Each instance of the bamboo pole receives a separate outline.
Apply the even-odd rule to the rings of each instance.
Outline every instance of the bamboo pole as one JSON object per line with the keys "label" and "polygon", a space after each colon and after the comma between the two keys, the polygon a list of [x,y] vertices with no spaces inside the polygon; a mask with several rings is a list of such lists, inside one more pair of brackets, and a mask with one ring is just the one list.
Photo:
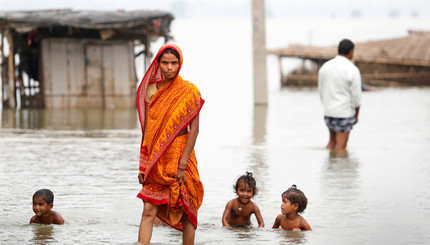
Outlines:
{"label": "bamboo pole", "polygon": [[268,101],[267,90],[266,51],[265,34],[265,15],[264,0],[252,0],[252,14],[253,36],[253,69],[254,91],[254,105],[267,105]]}
{"label": "bamboo pole", "polygon": [[11,108],[15,108],[16,106],[16,96],[15,71],[15,65],[14,52],[13,35],[10,31],[7,36],[8,39],[9,49],[8,67],[9,71],[9,107]]}
{"label": "bamboo pole", "polygon": [[0,48],[1,56],[0,60],[1,64],[1,85],[0,83],[1,89],[1,93],[0,97],[1,99],[1,103],[0,107],[2,107],[5,102],[5,98],[3,97],[5,93],[4,92],[5,84],[7,80],[6,75],[6,71],[4,70],[5,66],[4,62],[5,62],[6,59],[4,53],[4,30],[2,27],[0,30],[1,41],[0,39]]}
{"label": "bamboo pole", "polygon": [[149,67],[151,63],[151,50],[150,42],[147,36],[144,41],[144,49],[145,53],[144,58],[144,68],[143,73],[144,75],[146,71]]}

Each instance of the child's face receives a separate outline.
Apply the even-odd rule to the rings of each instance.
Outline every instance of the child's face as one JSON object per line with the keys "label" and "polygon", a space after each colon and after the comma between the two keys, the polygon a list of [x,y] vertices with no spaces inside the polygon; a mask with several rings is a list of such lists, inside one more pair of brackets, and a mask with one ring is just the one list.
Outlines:
{"label": "child's face", "polygon": [[49,206],[46,201],[42,198],[33,198],[33,210],[36,215],[37,216],[39,217],[44,215],[50,212],[53,206],[53,204],[49,204]]}
{"label": "child's face", "polygon": [[245,204],[248,203],[253,196],[253,189],[248,185],[246,185],[243,181],[239,183],[237,191],[237,194],[240,202]]}
{"label": "child's face", "polygon": [[287,215],[292,213],[296,213],[298,209],[298,205],[297,203],[293,204],[285,197],[287,196],[283,196],[282,198],[282,202],[281,207],[282,214]]}

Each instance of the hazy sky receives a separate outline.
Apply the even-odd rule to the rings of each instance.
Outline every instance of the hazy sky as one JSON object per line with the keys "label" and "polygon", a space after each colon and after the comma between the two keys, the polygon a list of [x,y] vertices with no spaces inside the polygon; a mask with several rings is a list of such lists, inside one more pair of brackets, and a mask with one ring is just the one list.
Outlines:
{"label": "hazy sky", "polygon": [[[156,9],[169,11],[178,17],[194,17],[198,16],[211,17],[245,17],[250,16],[251,0],[41,0],[35,1],[31,0],[0,0],[0,11],[32,10],[62,8],[71,8],[77,10],[113,10],[122,9],[126,10],[147,9]],[[430,18],[430,0],[266,0],[266,10],[268,18],[277,17],[300,18],[322,18],[326,17],[335,18],[347,18],[351,17],[360,18],[388,17],[391,18],[422,18],[426,19]]]}

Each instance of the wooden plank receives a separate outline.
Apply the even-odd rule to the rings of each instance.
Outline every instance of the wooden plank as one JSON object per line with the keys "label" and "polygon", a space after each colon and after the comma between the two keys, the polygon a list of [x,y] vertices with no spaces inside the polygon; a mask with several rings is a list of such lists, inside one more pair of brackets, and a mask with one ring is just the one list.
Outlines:
{"label": "wooden plank", "polygon": [[41,47],[42,55],[41,53],[42,68],[41,66],[42,71],[42,75],[43,77],[39,80],[41,80],[44,96],[44,104],[46,108],[53,108],[54,103],[52,100],[52,95],[53,93],[52,88],[51,67],[51,40],[49,39],[42,39],[41,42]]}
{"label": "wooden plank", "polygon": [[87,44],[85,50],[86,48],[86,69],[87,91],[87,104],[89,108],[103,108],[104,104],[104,98],[103,92],[104,90],[103,85],[102,56],[102,48],[100,44],[95,43],[93,44]]}
{"label": "wooden plank", "polygon": [[132,64],[130,61],[133,57],[134,52],[130,46],[130,42],[120,42],[112,45],[113,57],[115,57],[113,60],[113,78],[114,92],[111,98],[108,98],[112,101],[114,108],[131,108],[132,106],[131,100],[132,100],[134,92],[133,88],[135,88],[135,77],[132,77],[130,72],[134,67],[134,61]]}
{"label": "wooden plank", "polygon": [[104,103],[105,108],[107,108],[111,109],[115,108],[114,93],[115,95],[114,74],[114,70],[117,69],[114,64],[116,58],[113,52],[113,48],[111,43],[110,43],[103,45],[103,74],[104,80],[103,78],[104,88]]}
{"label": "wooden plank", "polygon": [[1,42],[0,46],[1,58],[0,62],[1,64],[1,83],[0,85],[1,89],[1,93],[0,97],[2,98],[0,108],[1,108],[3,104],[7,102],[7,98],[3,95],[5,95],[5,85],[8,81],[7,72],[7,64],[6,57],[4,53],[4,41],[5,31],[6,30],[2,29],[0,31]]}
{"label": "wooden plank", "polygon": [[135,103],[136,87],[138,80],[136,72],[136,65],[134,53],[135,47],[132,41],[129,41],[128,44],[128,51],[130,54],[128,57],[130,66],[128,67],[130,80],[130,94],[132,95],[130,99],[132,100],[132,105],[136,104]]}
{"label": "wooden plank", "polygon": [[69,108],[69,88],[67,56],[67,48],[65,40],[61,40],[51,39],[50,48],[50,67],[49,67],[51,75],[52,97],[52,108]]}
{"label": "wooden plank", "polygon": [[[430,78],[430,72],[419,72],[415,73],[407,72],[400,72],[396,73],[369,73],[361,74],[362,79],[364,83],[368,83],[372,85],[385,86],[399,86],[399,84],[406,85],[410,83],[415,84],[417,80],[422,80],[429,81],[425,78]],[[307,86],[312,85],[317,85],[318,78],[318,74],[300,74],[298,75],[290,75],[281,77],[281,81],[283,85],[291,85],[298,86],[303,85]],[[430,85],[428,81],[426,85]],[[404,80],[406,82],[400,82]],[[399,82],[392,82],[397,81]]]}
{"label": "wooden plank", "polygon": [[392,79],[411,78],[411,79],[415,78],[430,77],[430,72],[413,72],[415,73],[409,72],[399,72],[397,73],[374,73],[362,74],[362,78],[365,79],[376,79],[380,80],[385,79]]}
{"label": "wooden plank", "polygon": [[68,95],[70,102],[70,108],[86,108],[86,90],[85,69],[85,65],[84,46],[82,42],[75,40],[69,39],[66,44],[67,48],[67,61],[68,65],[67,70],[69,84],[69,88]]}
{"label": "wooden plank", "polygon": [[[126,98],[128,103],[124,104],[125,108],[135,108],[136,104],[136,95],[137,83],[139,79],[137,78],[136,69],[136,64],[135,57],[134,55],[130,55],[128,56],[129,62],[129,72],[130,82],[129,87],[130,95]],[[135,47],[133,42],[132,41],[128,41],[128,49],[130,54],[134,54]]]}
{"label": "wooden plank", "polygon": [[114,61],[114,67],[115,67],[113,75],[114,77],[114,81],[115,95],[123,96],[126,95],[130,95],[130,86],[132,78],[130,76],[129,69],[131,64],[129,62],[129,56],[133,54],[129,52],[127,43],[117,44],[113,45],[113,53],[115,58]]}

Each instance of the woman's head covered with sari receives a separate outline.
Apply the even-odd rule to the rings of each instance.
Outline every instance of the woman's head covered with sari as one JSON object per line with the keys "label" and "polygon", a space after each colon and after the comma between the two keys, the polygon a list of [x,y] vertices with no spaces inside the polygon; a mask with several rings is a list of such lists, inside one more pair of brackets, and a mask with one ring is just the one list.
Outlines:
{"label": "woman's head covered with sari", "polygon": [[[161,71],[159,63],[162,56],[166,53],[173,53],[177,58],[177,54],[180,56],[178,57],[179,63],[179,68],[175,78],[174,79],[178,76],[183,63],[183,57],[181,49],[177,45],[173,44],[168,44],[161,46],[147,71],[144,76],[137,90],[137,95],[136,100],[137,108],[139,112],[139,119],[142,125],[144,125],[144,118],[143,118],[145,107],[144,101],[147,89],[149,84],[162,82],[164,81],[164,77]],[[174,52],[171,51],[176,51],[176,55]],[[142,132],[144,130],[142,127]]]}
{"label": "woman's head covered with sari", "polygon": [[[147,89],[149,84],[154,83],[158,83],[164,81],[164,77],[161,71],[160,66],[160,60],[164,53],[175,53],[169,50],[174,50],[179,56],[178,61],[179,59],[179,66],[178,73],[175,75],[178,76],[182,66],[183,61],[182,52],[178,45],[171,44],[162,45],[158,52],[145,74],[137,90],[136,104],[139,112],[139,119],[142,126],[144,121],[143,115],[145,110],[145,105],[144,101]],[[143,133],[143,128],[142,131]]]}

